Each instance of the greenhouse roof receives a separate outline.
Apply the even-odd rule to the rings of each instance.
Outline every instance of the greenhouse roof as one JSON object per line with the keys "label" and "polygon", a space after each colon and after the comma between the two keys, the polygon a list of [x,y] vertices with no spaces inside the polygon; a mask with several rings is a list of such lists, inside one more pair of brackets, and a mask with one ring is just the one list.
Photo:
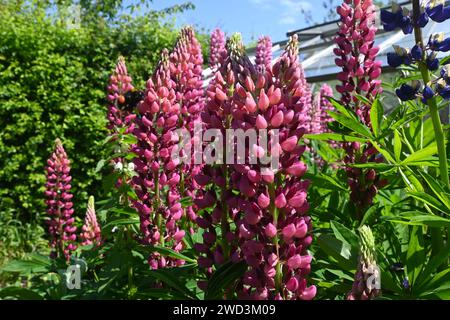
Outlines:
{"label": "greenhouse roof", "polygon": [[[287,33],[287,37],[297,33],[299,38],[300,58],[307,78],[310,83],[319,82],[335,79],[335,75],[341,70],[334,63],[336,57],[333,52],[335,45],[333,39],[338,30],[338,25],[339,19],[331,22],[293,31]],[[387,53],[392,51],[392,45],[398,45],[402,47],[409,48],[413,47],[415,43],[413,34],[406,35],[400,30],[389,32],[384,31],[377,17],[379,32],[378,30],[374,44],[381,48],[377,59],[382,61],[383,67],[387,72],[390,69],[387,63]],[[438,24],[431,20],[423,30],[424,41],[428,41],[430,35],[440,32],[444,32],[447,38],[450,36],[450,20]],[[272,49],[274,61],[282,53],[288,39],[274,43]],[[255,47],[247,51],[252,61],[255,57]],[[410,1],[400,4],[404,7],[411,8]],[[438,57],[445,56],[441,52]],[[379,17],[379,10],[377,14]]]}
{"label": "greenhouse roof", "polygon": [[[302,29],[287,32],[287,37],[285,40],[273,43],[272,49],[273,57],[272,63],[281,55],[287,43],[290,36],[297,34],[299,41],[299,54],[308,82],[313,83],[328,81],[336,79],[336,75],[341,69],[335,65],[335,56],[333,50],[335,47],[334,38],[338,30],[339,19],[331,22],[325,23]],[[387,65],[387,53],[393,51],[392,45],[398,45],[405,48],[411,48],[415,45],[414,34],[404,35],[401,30],[396,30],[388,32],[384,31],[380,23],[379,14],[379,9],[376,18],[378,30],[375,40],[375,45],[379,47],[380,49],[377,59],[381,61],[384,72],[389,72],[394,70]],[[424,41],[428,41],[430,35],[444,31],[446,37],[450,37],[450,19],[442,23],[437,23],[431,20],[423,30],[423,35]],[[213,72],[209,68],[204,70],[205,86],[208,84]],[[256,48],[249,48],[247,53],[252,61],[254,61]],[[412,6],[410,0],[399,4],[402,6],[412,10]],[[446,55],[442,52],[438,52],[438,59]]]}

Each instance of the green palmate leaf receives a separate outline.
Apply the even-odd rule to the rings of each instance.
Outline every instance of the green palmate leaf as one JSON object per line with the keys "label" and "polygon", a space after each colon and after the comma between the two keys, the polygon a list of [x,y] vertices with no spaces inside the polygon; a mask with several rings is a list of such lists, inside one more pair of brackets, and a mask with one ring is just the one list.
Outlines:
{"label": "green palmate leaf", "polygon": [[[390,120],[388,128],[390,128],[390,130],[394,130],[397,129],[405,124],[410,122],[416,118],[421,114],[421,113],[422,112],[419,110],[412,112],[402,116],[397,120],[394,118],[389,117],[388,119]],[[400,109],[398,113],[393,113],[393,115],[397,115],[400,113]],[[387,130],[385,134],[389,134],[389,130]]]}
{"label": "green palmate leaf", "polygon": [[446,57],[445,57],[440,60],[440,64],[443,65],[447,64],[450,60],[450,55]]}
{"label": "green palmate leaf", "polygon": [[122,207],[124,208],[111,208],[110,211],[116,213],[123,215],[125,215],[135,217],[137,213],[135,209],[127,207]]}
{"label": "green palmate leaf", "polygon": [[428,262],[419,276],[416,282],[416,286],[417,290],[419,290],[423,287],[430,281],[429,277],[435,272],[436,272],[437,268],[447,261],[447,260],[450,256],[450,244],[448,244],[435,256],[430,257],[430,261]]}
{"label": "green palmate leaf", "polygon": [[118,278],[120,274],[118,273],[115,274],[105,279],[105,281],[98,287],[97,292],[99,293],[106,289]]}
{"label": "green palmate leaf", "polygon": [[392,163],[396,163],[396,162],[389,152],[381,147],[377,142],[373,141],[371,141],[372,145],[383,155],[386,159],[387,160]]}
{"label": "green palmate leaf", "polygon": [[371,221],[375,214],[378,212],[379,206],[378,204],[373,204],[365,213],[362,220],[361,221],[360,226],[366,225],[364,224],[370,225],[369,221]]}
{"label": "green palmate leaf", "polygon": [[25,274],[38,273],[43,273],[48,272],[51,262],[50,264],[47,260],[43,261],[39,259],[32,259],[28,260],[15,260],[11,261],[0,269],[1,271],[8,272],[12,272],[27,275]]}
{"label": "green palmate leaf", "polygon": [[423,160],[419,161],[416,161],[408,163],[409,168],[410,167],[415,167],[413,166],[420,167],[438,167],[439,165],[439,161],[437,157],[428,157]]}
{"label": "green palmate leaf", "polygon": [[336,121],[331,121],[327,123],[327,127],[331,133],[332,132],[338,134],[346,135],[350,135],[352,134],[352,130],[349,129],[338,122]]}
{"label": "green palmate leaf", "polygon": [[437,274],[431,279],[429,281],[423,288],[424,292],[419,295],[422,297],[430,297],[436,296],[440,298],[443,297],[450,297],[450,268],[446,268],[446,269],[442,271]]}
{"label": "green palmate leaf", "polygon": [[[409,225],[425,226],[441,228],[446,227],[450,227],[450,220],[439,216],[433,215],[424,215],[420,212],[415,212],[420,215],[408,216],[392,216],[384,217],[385,219],[393,222],[406,224]],[[414,212],[405,212],[405,214],[412,213]]]}
{"label": "green palmate leaf", "polygon": [[332,257],[336,260],[340,267],[347,271],[351,271],[355,270],[357,262],[357,251],[352,251],[352,248],[349,244],[337,239],[331,235],[327,234],[322,234],[317,237],[317,242],[320,247],[324,252]]}
{"label": "green palmate leaf", "polygon": [[343,186],[340,182],[340,181],[335,178],[331,176],[320,173],[316,174],[307,173],[303,176],[307,179],[310,180],[317,186],[323,188],[327,188],[333,190],[337,188],[343,191],[347,191],[347,186]]}
{"label": "green palmate leaf", "polygon": [[326,162],[330,163],[335,161],[340,160],[341,157],[338,149],[333,147],[327,142],[326,142],[318,140],[316,142],[318,145],[317,149],[316,149],[319,154]]}
{"label": "green palmate leaf", "polygon": [[445,191],[443,187],[441,186],[440,182],[427,173],[425,172],[420,172],[420,173],[430,188],[433,192],[448,209],[450,210],[450,199],[448,195]]}
{"label": "green palmate leaf", "polygon": [[420,191],[420,192],[424,190],[422,185],[418,178],[415,175],[407,166],[405,171],[403,171],[399,166],[398,170],[402,177],[409,190],[414,191]]}
{"label": "green palmate leaf", "polygon": [[439,272],[435,275],[433,277],[426,285],[425,288],[429,289],[431,288],[435,288],[440,286],[443,284],[450,284],[450,267],[448,267],[443,270]]}
{"label": "green palmate leaf", "polygon": [[399,134],[397,130],[394,130],[394,153],[396,161],[400,162],[401,153],[402,149],[402,142]]}
{"label": "green palmate leaf", "polygon": [[357,119],[358,119],[355,113],[351,110],[342,105],[342,104],[333,98],[329,98],[330,103],[334,106],[334,108],[342,114],[350,118]]}
{"label": "green palmate leaf", "polygon": [[364,104],[367,105],[371,105],[372,103],[368,98],[364,96],[359,94],[355,94],[355,97]]}
{"label": "green palmate leaf", "polygon": [[420,273],[423,267],[425,256],[424,242],[422,232],[422,227],[417,226],[413,226],[410,230],[410,238],[406,258],[406,262],[408,277],[411,283],[414,284]]}
{"label": "green palmate leaf", "polygon": [[190,291],[180,277],[177,276],[177,269],[159,269],[157,270],[153,270],[147,273],[151,277],[162,282],[175,290],[180,294],[183,295],[184,299],[197,299],[195,293]]}
{"label": "green palmate leaf", "polygon": [[400,78],[397,82],[397,87],[401,86],[401,84],[408,83],[414,80],[422,80],[422,75],[420,74],[416,74],[406,77],[404,77]]}
{"label": "green palmate leaf", "polygon": [[348,117],[342,114],[340,114],[327,110],[327,112],[330,116],[343,125],[348,128],[370,139],[372,138],[372,135],[369,128],[362,124],[358,119],[354,119],[353,117]]}
{"label": "green palmate leaf", "polygon": [[446,207],[443,203],[434,197],[426,193],[422,192],[408,192],[409,195],[423,202],[442,212],[450,215],[450,209]]}
{"label": "green palmate leaf", "polygon": [[247,264],[243,261],[236,263],[230,261],[219,267],[214,273],[211,278],[208,282],[208,286],[205,295],[205,300],[218,299],[222,299],[224,292],[232,286],[235,281],[243,276],[247,269]]}
{"label": "green palmate leaf", "polygon": [[105,229],[109,227],[112,227],[122,225],[130,225],[139,224],[139,219],[137,218],[125,218],[123,219],[117,219],[110,222],[106,224],[103,228]]}
{"label": "green palmate leaf", "polygon": [[351,281],[355,280],[354,279],[352,276],[342,271],[342,270],[327,269],[325,270],[339,277],[339,279],[345,279]]}
{"label": "green palmate leaf", "polygon": [[359,164],[351,164],[347,165],[348,167],[363,168],[371,168],[381,170],[389,170],[394,168],[397,167],[395,164],[377,163],[371,162],[367,163]]}
{"label": "green palmate leaf", "polygon": [[433,143],[433,144],[415,152],[402,161],[401,164],[405,165],[410,163],[419,161],[427,159],[428,157],[433,155],[437,153],[437,147],[436,143]]}
{"label": "green palmate leaf", "polygon": [[313,140],[330,141],[351,142],[365,142],[368,140],[367,139],[359,137],[334,133],[324,133],[322,134],[308,134],[304,135],[304,139],[305,138]]}
{"label": "green palmate leaf", "polygon": [[380,268],[381,276],[381,281],[382,289],[387,289],[394,292],[400,289],[398,282],[393,277],[392,273],[387,270]]}
{"label": "green palmate leaf", "polygon": [[31,253],[26,255],[26,259],[28,259],[31,261],[41,265],[50,267],[52,263],[52,261],[49,256],[44,255],[36,253]]}
{"label": "green palmate leaf", "polygon": [[10,299],[29,300],[43,300],[43,297],[30,289],[18,287],[5,287],[7,288],[0,289],[0,299]]}
{"label": "green palmate leaf", "polygon": [[378,137],[380,129],[382,125],[383,116],[384,112],[384,109],[379,99],[375,99],[375,100],[372,104],[370,113],[370,117],[373,131],[376,137],[377,135]]}
{"label": "green palmate leaf", "polygon": [[336,238],[339,240],[348,244],[352,247],[353,250],[358,250],[359,246],[359,237],[351,230],[346,227],[340,223],[336,221],[331,221],[331,227]]}
{"label": "green palmate leaf", "polygon": [[169,248],[157,246],[150,246],[148,247],[151,253],[152,252],[157,252],[165,256],[171,257],[177,259],[183,260],[192,263],[197,263],[197,260],[180,253],[173,250]]}

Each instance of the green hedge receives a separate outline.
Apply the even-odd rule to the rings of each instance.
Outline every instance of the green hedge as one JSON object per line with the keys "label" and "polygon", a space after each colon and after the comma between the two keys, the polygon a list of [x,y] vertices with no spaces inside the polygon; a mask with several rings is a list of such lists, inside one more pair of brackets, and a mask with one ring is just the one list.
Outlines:
{"label": "green hedge", "polygon": [[44,211],[43,186],[45,181],[44,168],[47,159],[52,150],[55,138],[60,137],[72,162],[73,187],[76,209],[84,206],[89,193],[98,196],[101,190],[101,178],[94,173],[96,164],[103,154],[101,142],[105,137],[106,110],[105,89],[109,75],[119,55],[125,55],[130,71],[138,85],[143,85],[157,62],[161,50],[174,44],[177,34],[173,24],[164,14],[153,12],[146,15],[118,17],[114,20],[103,18],[96,12],[83,21],[79,29],[68,29],[59,17],[55,8],[49,10],[47,6],[28,8],[23,5],[17,11],[17,1],[0,2],[0,112],[0,212],[11,211],[22,220],[29,221]]}

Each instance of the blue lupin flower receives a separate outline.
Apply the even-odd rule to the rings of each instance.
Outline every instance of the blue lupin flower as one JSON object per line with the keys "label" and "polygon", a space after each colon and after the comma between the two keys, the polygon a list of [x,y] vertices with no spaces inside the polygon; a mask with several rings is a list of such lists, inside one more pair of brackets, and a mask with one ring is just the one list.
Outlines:
{"label": "blue lupin flower", "polygon": [[404,278],[402,282],[402,287],[403,285],[404,289],[408,289],[410,288],[410,284],[408,278]]}
{"label": "blue lupin flower", "polygon": [[442,68],[440,73],[441,77],[446,83],[450,85],[450,64],[447,64]]}
{"label": "blue lupin flower", "polygon": [[436,22],[440,23],[445,21],[450,18],[450,6],[444,6],[446,1],[442,0],[432,0],[429,4],[426,9],[426,13],[428,14],[429,18]]}
{"label": "blue lupin flower", "polygon": [[421,28],[423,28],[428,24],[429,20],[428,14],[425,11],[421,12],[421,13],[417,22],[417,25]]}
{"label": "blue lupin flower", "polygon": [[425,100],[426,101],[434,97],[434,92],[430,86],[425,86],[424,90],[423,91],[423,97]]}
{"label": "blue lupin flower", "polygon": [[413,28],[412,21],[410,16],[403,16],[401,20],[400,21],[399,26],[402,30],[404,34],[411,34],[413,30]]}
{"label": "blue lupin flower", "polygon": [[447,86],[439,90],[438,94],[445,100],[450,100],[450,86]]}
{"label": "blue lupin flower", "polygon": [[[400,22],[403,17],[402,11],[399,6],[395,10],[393,6],[392,12],[388,11],[389,10],[382,9],[380,13],[380,18],[383,25],[385,31],[392,31],[399,27]],[[398,11],[393,11],[396,10]]]}
{"label": "blue lupin flower", "polygon": [[389,65],[390,66],[394,68],[395,68],[403,64],[404,60],[404,57],[398,55],[398,54],[394,52],[390,52],[388,53],[387,54],[387,61]]}
{"label": "blue lupin flower", "polygon": [[406,84],[402,84],[401,87],[396,90],[396,94],[402,101],[415,100],[418,93],[421,85],[419,81],[413,81],[411,85]]}
{"label": "blue lupin flower", "polygon": [[411,55],[414,60],[418,61],[422,60],[423,56],[423,51],[422,47],[416,44],[411,50]]}
{"label": "blue lupin flower", "polygon": [[[444,77],[440,78],[436,83],[436,90],[439,95],[445,100],[450,100],[450,86],[447,81],[448,80],[448,76],[447,75],[447,79]],[[442,70],[441,73],[442,75]]]}
{"label": "blue lupin flower", "polygon": [[403,64],[406,65],[410,65],[412,62],[412,58],[411,54],[408,50],[397,45],[393,45],[395,52],[391,52],[387,54],[387,59],[388,63],[390,66],[395,68]]}
{"label": "blue lupin flower", "polygon": [[450,51],[450,38],[444,38],[444,33],[440,33],[434,35],[430,37],[428,45],[431,50],[436,51],[446,52]]}
{"label": "blue lupin flower", "polygon": [[413,30],[412,20],[409,13],[408,9],[402,9],[397,3],[393,3],[392,7],[392,11],[387,11],[389,10],[382,9],[380,15],[381,21],[383,25],[384,30],[388,31],[392,31],[398,28],[401,28],[405,34],[410,34]]}
{"label": "blue lupin flower", "polygon": [[437,56],[436,52],[431,52],[427,57],[426,62],[427,68],[431,71],[436,71],[439,67],[439,60],[435,57]]}

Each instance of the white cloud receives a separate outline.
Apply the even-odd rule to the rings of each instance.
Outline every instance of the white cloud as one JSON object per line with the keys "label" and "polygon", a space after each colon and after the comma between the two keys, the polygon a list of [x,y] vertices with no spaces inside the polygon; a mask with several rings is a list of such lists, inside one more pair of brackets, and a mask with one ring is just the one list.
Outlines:
{"label": "white cloud", "polygon": [[286,15],[288,16],[283,16],[281,19],[280,17],[279,24],[286,25],[292,25],[296,23],[296,21],[295,17],[291,16],[290,16]]}
{"label": "white cloud", "polygon": [[302,10],[308,10],[312,9],[312,5],[308,1],[298,0],[248,0],[253,4],[263,9],[269,9],[275,12],[279,13],[279,17],[278,22],[283,25],[293,25],[299,22],[302,15]]}
{"label": "white cloud", "polygon": [[274,1],[270,0],[248,0],[252,3],[260,8],[267,10],[267,9],[271,9]]}
{"label": "white cloud", "polygon": [[283,8],[282,18],[278,20],[280,24],[288,25],[292,25],[296,23],[300,20],[303,11],[312,9],[312,5],[306,1],[288,0],[280,0],[280,4]]}

